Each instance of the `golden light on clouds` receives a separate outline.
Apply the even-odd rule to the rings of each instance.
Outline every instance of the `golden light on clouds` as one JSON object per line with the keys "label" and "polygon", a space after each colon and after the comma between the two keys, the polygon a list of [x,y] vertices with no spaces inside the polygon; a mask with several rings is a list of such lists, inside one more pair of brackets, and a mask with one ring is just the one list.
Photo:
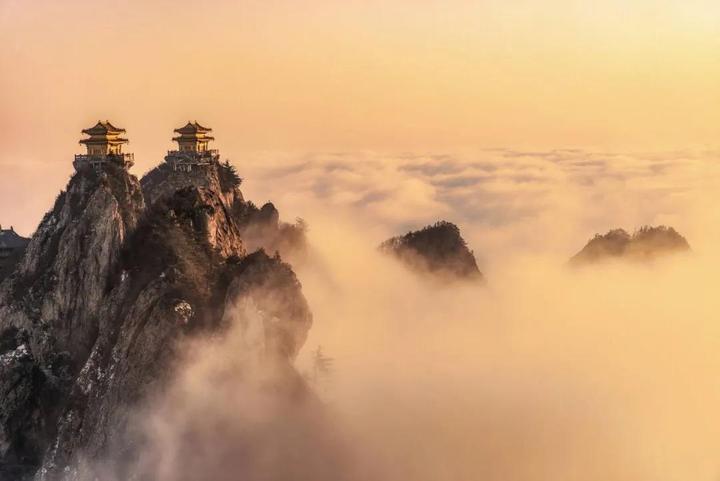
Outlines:
{"label": "golden light on clouds", "polygon": [[[309,222],[310,262],[295,267],[316,319],[299,366],[319,344],[337,358],[338,384],[331,389],[332,416],[354,441],[361,479],[464,480],[711,481],[720,473],[717,439],[720,435],[717,276],[720,266],[720,8],[718,0],[266,0],[189,2],[184,0],[0,0],[0,222],[29,235],[69,177],[81,130],[105,118],[126,129],[138,176],[163,161],[175,128],[192,119],[212,127],[216,148],[237,167],[246,199],[274,202],[287,221],[300,216]],[[443,218],[458,223],[489,280],[488,289],[436,289],[376,252],[379,241]],[[645,225],[670,224],[689,239],[694,254],[647,266],[610,265],[578,274],[563,265],[595,232]],[[200,388],[194,407],[225,424],[226,393],[243,400],[242,387],[230,382],[213,397]],[[232,338],[188,373],[201,385],[238,350]],[[159,414],[172,440],[178,425],[173,409]]]}

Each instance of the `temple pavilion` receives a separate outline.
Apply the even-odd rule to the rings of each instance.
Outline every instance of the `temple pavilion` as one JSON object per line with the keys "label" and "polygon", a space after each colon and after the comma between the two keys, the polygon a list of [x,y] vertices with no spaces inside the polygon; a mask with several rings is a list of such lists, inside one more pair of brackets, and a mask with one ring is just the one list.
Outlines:
{"label": "temple pavilion", "polygon": [[106,162],[112,162],[120,165],[127,169],[131,167],[134,163],[134,156],[130,153],[123,153],[122,148],[124,144],[128,143],[128,139],[122,136],[126,133],[126,129],[116,127],[108,121],[98,121],[96,125],[90,128],[82,130],[82,133],[89,137],[80,140],[79,143],[85,145],[87,149],[87,154],[80,154],[75,156],[75,165],[76,169],[89,165],[96,169],[100,169]]}
{"label": "temple pavilion", "polygon": [[0,224],[0,268],[2,265],[3,261],[12,255],[16,251],[23,248],[28,244],[29,240],[17,234],[12,226],[8,229],[3,229]]}
{"label": "temple pavilion", "polygon": [[193,122],[189,121],[186,125],[180,128],[174,129],[174,133],[180,134],[172,139],[172,140],[178,143],[178,150],[169,151],[165,160],[172,165],[173,169],[186,172],[192,171],[193,167],[206,165],[219,160],[219,154],[218,150],[208,148],[209,142],[215,139],[209,134],[213,129],[200,125],[197,121]]}

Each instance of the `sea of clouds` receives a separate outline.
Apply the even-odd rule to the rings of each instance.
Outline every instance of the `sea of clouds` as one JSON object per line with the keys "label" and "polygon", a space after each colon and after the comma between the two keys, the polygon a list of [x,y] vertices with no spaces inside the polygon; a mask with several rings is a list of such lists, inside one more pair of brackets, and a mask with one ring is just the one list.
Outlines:
{"label": "sea of clouds", "polygon": [[[200,472],[215,480],[269,480],[558,481],[714,481],[720,474],[720,299],[716,291],[720,260],[720,152],[712,151],[625,154],[566,150],[543,152],[490,150],[450,155],[343,153],[303,155],[264,153],[235,160],[246,197],[260,204],[272,199],[286,221],[302,216],[309,224],[309,255],[293,264],[314,315],[314,326],[297,364],[325,405],[320,412],[286,403],[256,385],[248,360],[247,339],[234,328],[225,339],[202,340],[190,349],[169,390],[143,417],[150,442],[143,461],[158,481],[195,480]],[[441,219],[457,223],[488,279],[488,285],[438,283],[418,276],[376,250],[380,241]],[[595,233],[621,227],[631,231],[644,224],[669,224],[687,237],[693,252],[646,264],[609,263],[576,271],[565,264]],[[317,348],[334,361],[326,377],[312,376]],[[238,312],[237,325],[248,323],[250,314]]]}
{"label": "sea of clouds", "polygon": [[295,156],[268,153],[251,156],[235,163],[246,180],[244,191],[252,200],[273,200],[286,217],[301,216],[312,224],[315,217],[345,219],[350,216],[379,242],[387,237],[443,219],[457,223],[480,259],[489,268],[507,258],[527,253],[551,254],[563,259],[578,250],[592,234],[620,226],[631,231],[643,224],[665,224],[673,226],[700,244],[708,237],[708,227],[697,216],[709,215],[720,180],[720,151],[708,151],[624,154],[568,150],[531,152],[501,149],[451,155],[385,155],[373,153],[344,153]]}
{"label": "sea of clouds", "polygon": [[[572,150],[541,152],[494,150],[472,154],[434,155],[323,154],[292,158],[258,156],[245,164],[246,192],[251,199],[273,199],[285,216],[302,216],[310,223],[311,261],[295,266],[316,319],[298,367],[311,370],[313,352],[319,345],[334,361],[332,375],[318,388],[353,447],[358,464],[373,471],[372,479],[455,480],[714,480],[720,475],[720,413],[720,299],[714,293],[720,268],[720,156],[718,152],[674,152],[659,154],[618,154]],[[375,247],[383,239],[440,219],[457,222],[489,280],[487,288],[427,282],[380,255]],[[630,231],[644,224],[671,224],[688,238],[694,253],[644,265],[607,264],[579,271],[568,270],[565,261],[596,233],[620,226]]]}

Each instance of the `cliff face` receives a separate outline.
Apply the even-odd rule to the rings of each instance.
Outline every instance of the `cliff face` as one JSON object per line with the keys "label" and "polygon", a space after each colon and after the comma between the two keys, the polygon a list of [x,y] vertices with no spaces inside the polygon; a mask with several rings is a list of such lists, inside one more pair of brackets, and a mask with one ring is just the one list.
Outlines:
{"label": "cliff face", "polygon": [[618,259],[640,261],[647,261],[674,253],[690,251],[690,247],[686,239],[671,227],[661,226],[654,227],[644,226],[631,235],[622,229],[614,229],[603,235],[597,234],[574,256],[570,260],[571,265],[584,265],[612,259]]}
{"label": "cliff face", "polygon": [[236,183],[222,181],[222,166],[218,165],[183,179],[178,172],[154,172],[140,182],[121,168],[107,166],[101,175],[91,171],[77,173],[40,224],[14,274],[0,284],[0,480],[35,478],[39,480],[80,479],[91,475],[78,470],[80,460],[102,459],[112,453],[113,459],[133,460],[141,449],[144,434],[137,432],[130,420],[139,403],[164,391],[176,365],[179,341],[211,334],[221,335],[228,324],[228,312],[243,301],[262,307],[259,314],[267,325],[261,340],[269,356],[292,372],[291,363],[304,341],[313,319],[292,270],[277,257],[270,257],[261,251],[247,255],[242,234],[244,201]]}
{"label": "cliff face", "polygon": [[483,276],[478,267],[474,254],[470,251],[461,235],[458,227],[450,222],[442,221],[417,231],[409,232],[405,235],[391,238],[382,243],[380,247],[381,251],[393,255],[409,266],[423,272],[448,278],[482,280]]}
{"label": "cliff face", "polygon": [[[52,210],[44,217],[29,244],[18,268],[17,276],[0,291],[0,320],[22,328],[30,325],[51,331],[54,350],[73,352],[75,362],[84,357],[91,347],[98,327],[98,316],[107,286],[102,280],[107,279],[118,257],[121,246],[128,234],[136,225],[144,206],[137,179],[111,164],[106,175],[98,176],[94,171],[84,171],[73,177],[66,190],[58,197]],[[43,346],[33,346],[33,352],[43,361],[47,361]]]}
{"label": "cliff face", "polygon": [[302,219],[298,219],[292,224],[280,221],[278,211],[272,203],[265,203],[260,209],[251,202],[246,202],[238,208],[238,216],[240,220],[240,227],[243,237],[249,250],[253,250],[261,248],[269,252],[279,252],[285,257],[298,261],[302,261],[306,253],[306,244],[305,239],[306,225]]}
{"label": "cliff face", "polygon": [[198,166],[189,172],[174,171],[169,164],[163,163],[149,172],[142,178],[141,183],[144,195],[148,204],[152,204],[162,197],[172,195],[178,191],[189,187],[204,188],[222,196],[224,204],[230,208],[238,203],[243,203],[243,196],[239,189],[241,181],[234,168],[228,163],[223,164],[215,162],[205,166]]}
{"label": "cliff face", "polygon": [[7,340],[0,357],[0,454],[5,464],[14,466],[12,470],[29,471],[39,463],[46,444],[56,430],[55,422],[62,409],[62,400],[75,372],[84,364],[98,335],[108,278],[119,257],[120,248],[129,231],[133,229],[144,206],[137,179],[109,166],[107,175],[99,176],[92,171],[80,172],[71,179],[66,191],[59,195],[52,210],[42,220],[14,274],[0,285],[0,336]]}
{"label": "cliff face", "polygon": [[298,259],[303,256],[305,249],[305,225],[301,220],[294,224],[290,224],[280,221],[278,212],[274,205],[268,202],[259,208],[252,202],[244,199],[239,187],[242,181],[233,167],[226,163],[215,163],[194,169],[190,172],[176,172],[167,164],[162,164],[147,174],[141,181],[143,193],[147,202],[152,204],[186,188],[198,188],[203,192],[216,196],[216,202],[221,202],[229,214],[233,218],[235,233],[241,236],[248,252],[262,249],[270,253],[280,252],[284,257]]}

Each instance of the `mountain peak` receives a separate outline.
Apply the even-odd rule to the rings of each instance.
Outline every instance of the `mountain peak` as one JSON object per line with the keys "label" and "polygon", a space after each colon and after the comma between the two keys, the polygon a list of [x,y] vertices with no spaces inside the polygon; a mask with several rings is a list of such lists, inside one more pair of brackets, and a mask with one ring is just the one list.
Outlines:
{"label": "mountain peak", "polygon": [[661,225],[662,226],[643,226],[636,230],[632,235],[620,228],[611,230],[604,234],[597,234],[575,255],[570,260],[571,265],[584,265],[612,259],[618,259],[647,261],[670,254],[689,251],[690,247],[686,239],[673,228]]}
{"label": "mountain peak", "polygon": [[[269,203],[260,210],[241,196],[239,177],[231,165],[215,161],[179,171],[166,161],[139,181],[123,167],[109,162],[100,169],[78,169],[38,227],[13,273],[0,282],[0,479],[24,479],[61,480],[81,455],[96,459],[112,445],[130,449],[143,443],[129,427],[130,407],[144,401],[152,391],[163,387],[176,364],[177,346],[182,338],[221,332],[235,303],[261,307],[252,315],[268,328],[262,331],[264,352],[293,372],[292,361],[305,340],[313,319],[292,268],[277,256],[268,256],[261,248],[291,249],[294,245],[279,239],[304,237],[304,233],[280,221],[277,209]],[[245,239],[251,230],[253,253],[247,251]]]}
{"label": "mountain peak", "polygon": [[444,220],[415,231],[411,231],[401,236],[393,237],[383,242],[380,246],[381,251],[391,254],[414,269],[432,274],[460,279],[482,279],[483,276],[478,267],[473,252],[469,249],[458,228],[455,224]]}

